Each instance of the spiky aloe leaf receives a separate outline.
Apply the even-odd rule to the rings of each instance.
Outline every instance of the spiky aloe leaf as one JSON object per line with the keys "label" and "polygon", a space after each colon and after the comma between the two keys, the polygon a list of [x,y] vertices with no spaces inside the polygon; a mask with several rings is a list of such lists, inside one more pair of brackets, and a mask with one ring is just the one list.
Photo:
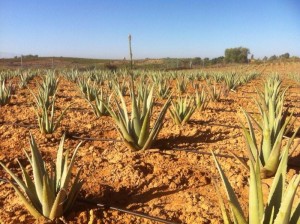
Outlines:
{"label": "spiky aloe leaf", "polygon": [[28,196],[35,208],[40,207],[40,205],[41,205],[36,192],[35,186],[29,175],[25,169],[22,165],[18,159],[18,161],[19,165],[22,171],[23,177],[23,178],[27,187],[28,188],[24,190],[21,186],[21,188]]}
{"label": "spiky aloe leaf", "polygon": [[254,133],[254,131],[252,127],[250,127],[250,134],[249,132],[243,124],[241,122],[241,128],[242,126],[244,136],[246,140],[247,145],[248,155],[249,157],[252,162],[255,162],[255,158],[257,158],[258,154],[259,154],[257,146],[254,141],[252,137],[251,136],[251,132]]}
{"label": "spiky aloe leaf", "polygon": [[[117,91],[119,95],[121,102],[122,110],[118,109],[120,110],[118,111],[122,113],[122,118],[125,118],[125,123],[128,124],[129,122],[128,112],[127,109],[126,105],[125,100],[121,91],[119,90],[121,89],[117,89]],[[118,102],[117,105],[118,106],[119,106]]]}
{"label": "spiky aloe leaf", "polygon": [[[254,146],[257,146],[257,141],[255,136],[254,129],[251,122],[249,114],[242,108],[241,109],[245,116],[248,124],[249,130],[250,135]],[[257,147],[253,147],[252,145],[252,153],[256,158],[257,154],[257,149],[258,151]]]}
{"label": "spiky aloe leaf", "polygon": [[150,132],[149,134],[150,124],[150,116],[151,110],[149,110],[151,109],[147,110],[147,114],[146,114],[144,119],[143,122],[141,130],[138,141],[138,145],[141,146],[143,146],[144,145],[146,141],[149,136]]}
{"label": "spiky aloe leaf", "polygon": [[292,216],[290,220],[290,223],[294,223],[299,224],[300,222],[300,203],[298,203],[292,214]]}
{"label": "spiky aloe leaf", "polygon": [[[266,176],[273,176],[276,172],[278,168],[279,162],[281,145],[285,128],[288,123],[288,121],[286,121],[286,122],[282,127],[279,133],[278,134],[271,152],[268,159],[265,164],[264,169],[266,173]],[[291,142],[290,140],[290,143],[287,145],[290,146]]]}
{"label": "spiky aloe leaf", "polygon": [[278,212],[283,198],[283,194],[285,186],[285,180],[287,167],[288,153],[288,149],[285,149],[276,173],[274,178],[269,192],[268,201],[265,209],[264,222],[264,223],[268,223],[271,219],[272,210],[274,210],[274,216],[275,218]]}
{"label": "spiky aloe leaf", "polygon": [[63,155],[64,143],[65,138],[65,134],[64,134],[61,139],[57,153],[56,166],[56,189],[58,189],[61,182],[62,173],[65,161],[65,159]]}
{"label": "spiky aloe leaf", "polygon": [[133,91],[133,87],[131,90],[131,98],[132,102],[131,103],[132,105],[131,120],[133,124],[132,127],[134,135],[135,136],[139,136],[141,131],[142,126],[141,119],[141,115],[138,107],[138,103],[136,99],[135,94]]}
{"label": "spiky aloe leaf", "polygon": [[[144,117],[147,112],[147,111],[152,109],[153,101],[153,94],[154,86],[152,86],[149,92],[145,102],[144,101],[143,114],[142,112],[143,116],[141,117]],[[145,92],[146,94],[146,91]]]}
{"label": "spiky aloe leaf", "polygon": [[80,174],[81,174],[81,170],[80,168],[78,172],[72,185],[68,195],[68,199],[64,207],[64,212],[68,212],[71,208],[72,207],[83,184],[83,181],[79,180]]}
{"label": "spiky aloe leaf", "polygon": [[230,201],[229,200],[229,204],[233,212],[234,216],[235,223],[240,224],[247,224],[247,222],[243,214],[240,210],[236,205],[237,204],[235,204]]}
{"label": "spiky aloe leaf", "polygon": [[241,158],[234,153],[233,152],[229,152],[236,160],[237,158],[237,162],[238,160],[244,168],[249,171],[250,171],[250,169],[245,160]]}
{"label": "spiky aloe leaf", "polygon": [[173,102],[172,100],[171,103],[173,108],[171,111],[171,109],[169,110],[172,118],[174,120],[175,124],[180,125],[181,125],[180,116],[180,115],[177,110],[176,107],[176,106]]}
{"label": "spiky aloe leaf", "polygon": [[31,166],[32,166],[32,162],[30,157],[26,150],[25,151],[22,147],[22,149],[28,160]]}
{"label": "spiky aloe leaf", "polygon": [[266,114],[265,112],[263,115],[263,124],[262,141],[261,156],[261,160],[264,167],[268,159],[272,149],[271,132],[271,130],[269,126],[270,121],[269,120]]}
{"label": "spiky aloe leaf", "polygon": [[47,217],[49,217],[53,203],[54,203],[55,196],[55,192],[51,190],[49,178],[48,179],[46,175],[43,178],[43,196],[42,203],[43,215]]}
{"label": "spiky aloe leaf", "polygon": [[165,116],[167,111],[170,104],[171,99],[169,96],[169,98],[164,105],[151,131],[147,140],[142,149],[143,150],[144,150],[148,149],[155,140],[156,140],[157,136],[161,129],[163,125],[163,120]]}
{"label": "spiky aloe leaf", "polygon": [[[73,104],[71,104],[65,108],[57,119],[55,123],[55,125],[54,122],[52,123],[53,125],[54,123],[53,128],[52,132],[54,132],[56,130],[60,123],[66,112]],[[53,112],[52,118],[54,118],[54,114]]]}
{"label": "spiky aloe leaf", "polygon": [[224,186],[226,190],[227,196],[231,206],[232,214],[233,212],[234,221],[236,222],[240,220],[242,220],[240,221],[246,220],[240,205],[236,196],[233,189],[220,165],[213,152],[211,152],[217,168],[221,177]]}
{"label": "spiky aloe leaf", "polygon": [[31,191],[31,189],[27,187],[23,181],[21,180],[9,169],[1,162],[0,163],[0,164],[9,175],[13,178],[16,183],[21,189],[22,191],[26,193],[26,194],[29,198],[31,200],[37,204],[38,204],[38,199],[35,193]]}
{"label": "spiky aloe leaf", "polygon": [[195,111],[196,107],[195,108],[194,106],[190,108],[182,121],[182,125],[183,125],[190,120],[191,117]]}
{"label": "spiky aloe leaf", "polygon": [[214,181],[213,182],[213,183],[215,190],[216,193],[218,198],[219,204],[221,211],[223,219],[224,224],[230,224],[232,223],[230,219],[230,217],[225,206],[224,200],[223,199],[220,193],[220,191],[217,187]]}
{"label": "spiky aloe leaf", "polygon": [[[285,146],[288,148],[290,148],[292,144],[292,142],[295,138],[300,129],[300,127],[298,127],[295,131],[291,138],[289,140],[287,145]],[[300,142],[299,142],[297,143],[295,144],[297,145],[294,145],[292,150],[290,151],[289,155],[292,155],[297,148],[300,144]]]}
{"label": "spiky aloe leaf", "polygon": [[[73,167],[76,155],[78,150],[82,143],[83,142],[80,142],[75,149],[75,150],[72,156],[70,163],[66,172],[65,178],[63,179],[62,180],[61,185],[63,189],[67,189],[68,185],[71,175],[71,171]],[[67,156],[66,155],[65,160],[67,160]]]}
{"label": "spiky aloe leaf", "polygon": [[300,181],[300,175],[294,175],[287,188],[282,201],[280,205],[280,208],[278,213],[274,222],[274,224],[286,224],[290,223],[291,214],[292,208],[293,203],[297,188],[298,188]]}
{"label": "spiky aloe leaf", "polygon": [[14,183],[9,180],[8,181],[12,186],[20,198],[23,203],[25,207],[30,213],[31,214],[37,219],[43,215],[29,202],[25,196],[18,188]]}
{"label": "spiky aloe leaf", "polygon": [[123,139],[130,143],[134,143],[135,141],[133,136],[131,136],[130,132],[130,128],[129,119],[127,113],[126,114],[122,108],[121,110],[121,108],[117,102],[116,103],[118,110],[118,114],[115,113],[113,109],[111,109],[106,105],[107,110],[108,110],[115,122],[118,128],[118,130]]}
{"label": "spiky aloe leaf", "polygon": [[30,139],[30,141],[32,157],[32,166],[34,179],[34,183],[36,188],[36,192],[40,202],[41,200],[42,202],[43,194],[43,177],[45,174],[46,173],[44,163],[42,159],[41,155],[36,144],[34,137],[31,134]]}
{"label": "spiky aloe leaf", "polygon": [[55,200],[51,209],[49,217],[52,221],[53,220],[58,217],[61,217],[63,214],[63,206],[65,199],[66,201],[67,195],[66,191],[63,187],[58,193],[56,196]]}
{"label": "spiky aloe leaf", "polygon": [[262,190],[260,172],[260,166],[257,158],[255,165],[255,167],[252,161],[250,161],[250,180],[249,185],[250,183],[249,196],[249,223],[252,224],[261,223],[263,216],[264,209],[263,200]]}

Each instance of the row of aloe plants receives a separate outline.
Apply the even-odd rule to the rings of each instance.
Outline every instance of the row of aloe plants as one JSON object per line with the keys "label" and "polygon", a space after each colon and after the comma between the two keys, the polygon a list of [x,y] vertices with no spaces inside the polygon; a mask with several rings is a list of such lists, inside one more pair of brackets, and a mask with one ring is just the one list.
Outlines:
{"label": "row of aloe plants", "polygon": [[66,112],[70,108],[71,104],[63,109],[63,110],[59,116],[56,116],[56,109],[57,109],[55,105],[56,101],[56,95],[59,82],[59,78],[57,78],[54,72],[49,72],[44,78],[41,83],[37,83],[38,89],[36,94],[31,90],[30,90],[34,98],[35,102],[34,110],[37,118],[39,128],[41,133],[46,134],[51,134],[59,127],[60,123]]}
{"label": "row of aloe plants", "polygon": [[[88,101],[97,117],[110,114],[108,108],[112,108],[111,103],[112,96],[114,95],[119,98],[121,102],[125,102],[123,88],[119,85],[114,82],[113,85],[113,89],[112,93],[104,92],[101,86],[99,90],[95,84],[96,83],[91,84],[90,80],[85,81],[83,79],[78,82],[78,84],[84,98]],[[191,116],[196,110],[203,111],[207,108],[210,98],[204,89],[204,88],[196,90],[196,94],[193,96],[187,94],[185,98],[179,97],[176,99],[169,100],[171,102],[171,106],[170,110],[171,116],[176,124],[183,125],[188,122]],[[133,85],[127,85],[130,92],[130,97],[133,101],[137,97],[139,101],[144,102],[151,92],[151,101],[154,97],[153,90],[160,90],[160,86],[156,87],[154,84],[152,87],[147,83],[140,83],[137,87],[137,92]],[[167,96],[167,99],[171,99],[173,94],[169,93],[163,97]],[[121,109],[126,112],[126,104],[122,104],[124,108]],[[220,94],[216,97],[220,97]],[[216,99],[212,97],[213,100]]]}
{"label": "row of aloe plants", "polygon": [[[284,167],[287,162],[287,153],[295,134],[293,136],[285,147],[284,154],[278,156],[280,163],[276,162],[272,166],[278,164],[275,172],[269,173],[260,172],[266,168],[261,161],[263,157],[262,147],[252,151],[253,139],[254,133],[253,126],[247,113],[245,113],[249,126],[249,131],[243,126],[244,133],[248,143],[250,159],[250,169],[251,197],[250,205],[258,207],[250,215],[249,220],[256,220],[249,223],[256,223],[257,220],[268,220],[268,223],[273,223],[274,219],[278,223],[288,223],[281,220],[289,221],[297,219],[298,209],[293,213],[289,209],[293,200],[294,193],[299,183],[299,177],[295,176],[292,181],[292,187],[288,187],[287,194],[290,196],[285,198],[286,203],[272,204],[273,207],[267,207],[265,211],[265,215],[263,215],[263,204],[259,198],[253,201],[252,198],[261,197],[259,179],[276,174],[276,180],[269,201],[274,201],[278,194],[283,195],[284,191],[282,185],[283,175],[286,173]],[[131,117],[129,116],[123,94],[118,87],[116,89],[121,102],[121,107],[119,102],[115,101],[117,109],[116,112],[111,105],[104,102],[104,106],[115,121],[119,131],[126,145],[133,150],[144,150],[150,147],[152,142],[154,141],[162,126],[163,117],[165,116],[168,106],[172,100],[168,98],[159,115],[157,120],[152,128],[150,128],[150,121],[153,108],[153,86],[149,91],[143,90],[136,98],[133,85],[130,89],[131,104],[132,108]],[[52,219],[62,215],[63,211],[67,211],[71,202],[68,202],[66,208],[62,206],[67,198],[75,199],[72,197],[67,197],[61,193],[62,190],[51,191],[51,187],[57,180],[49,178],[45,170],[42,170],[43,178],[43,187],[41,188],[41,175],[34,178],[40,179],[34,182],[35,185],[40,182],[39,186],[34,186],[36,192],[43,192],[43,196],[37,196],[40,202],[25,202],[30,212],[36,217],[42,215]],[[282,92],[278,91],[278,80],[274,79],[266,84],[264,94],[259,94],[263,105],[259,107],[263,118],[269,117],[265,122],[270,120],[269,118],[275,116],[271,115],[267,116],[266,111],[272,114],[272,108],[275,112],[282,111],[282,104],[283,98],[285,91]],[[236,199],[233,195],[233,191],[229,183],[216,160],[216,163],[227,190],[230,203],[233,212],[234,222],[239,223],[245,223],[246,219]],[[287,126],[286,123],[292,119],[287,118],[283,125],[281,121],[276,124],[277,129],[280,123],[282,126],[279,131],[281,139],[285,131]],[[36,150],[32,149],[32,160],[41,160]],[[26,192],[25,184],[16,179],[10,171],[6,169],[20,185],[22,190]],[[227,213],[224,205],[222,205],[223,217],[229,222],[230,219]],[[31,185],[28,174],[24,173],[27,188]],[[23,200],[27,200],[20,192],[16,186],[13,186]],[[178,100],[187,104],[188,98]],[[72,188],[79,184],[77,175],[75,183]],[[275,142],[277,148],[282,143]],[[280,100],[272,98],[275,94]],[[50,205],[49,201],[48,192],[51,196]],[[248,140],[250,135],[252,142]],[[262,136],[263,141],[266,135]],[[50,187],[46,185],[50,182]],[[46,81],[48,84],[53,82]],[[40,167],[41,161],[37,167]],[[64,162],[58,162],[60,165]],[[279,185],[280,191],[277,190]],[[44,205],[45,202],[45,208],[40,204]],[[273,105],[274,101],[277,105]],[[257,215],[258,219],[254,219]],[[274,139],[279,139],[279,136]],[[38,158],[33,158],[35,155]],[[60,206],[59,211],[57,206]]]}
{"label": "row of aloe plants", "polygon": [[[169,82],[176,81],[176,90],[179,94],[183,94],[187,92],[188,86],[190,82],[193,88],[197,85],[195,82],[203,80],[207,82],[208,84],[213,83],[218,83],[223,85],[226,89],[235,91],[238,86],[245,84],[251,80],[259,76],[259,73],[254,71],[245,73],[237,72],[196,72],[192,73],[174,72],[151,71],[137,70],[132,73],[134,79],[142,82],[146,81],[159,86],[160,90],[160,96],[165,98],[169,98],[166,95],[170,86]],[[71,81],[75,82],[79,79],[85,79],[98,84],[98,85],[102,85],[106,84],[111,87],[112,87],[113,82],[118,85],[124,85],[124,80],[129,79],[128,78],[128,72],[123,70],[111,72],[107,71],[94,70],[88,71],[80,72],[76,70],[62,72]],[[117,80],[123,80],[122,82],[117,82]]]}
{"label": "row of aloe plants", "polygon": [[[293,141],[299,130],[299,126],[283,147],[282,146],[284,135],[293,123],[291,113],[288,117],[288,110],[283,111],[284,98],[287,88],[283,89],[281,87],[282,83],[277,75],[268,79],[264,86],[264,91],[257,90],[258,100],[255,100],[260,113],[259,117],[255,118],[243,110],[248,125],[248,129],[241,122],[241,125],[247,146],[247,150],[249,158],[249,166],[245,165],[248,169],[250,173],[249,182],[249,197],[248,218],[244,213],[236,195],[232,187],[221,166],[213,153],[213,157],[224,186],[229,204],[231,215],[228,211],[223,197],[217,184],[215,183],[216,192],[219,202],[224,223],[228,224],[231,223],[241,224],[272,223],[277,224],[300,223],[300,202],[294,203],[295,197],[300,181],[300,174],[294,175],[286,187],[286,175],[289,155],[291,155],[296,146],[292,147]],[[269,190],[267,202],[263,201],[262,179],[275,176]],[[261,139],[260,144],[257,143],[257,137],[254,130],[254,125],[259,130]]]}

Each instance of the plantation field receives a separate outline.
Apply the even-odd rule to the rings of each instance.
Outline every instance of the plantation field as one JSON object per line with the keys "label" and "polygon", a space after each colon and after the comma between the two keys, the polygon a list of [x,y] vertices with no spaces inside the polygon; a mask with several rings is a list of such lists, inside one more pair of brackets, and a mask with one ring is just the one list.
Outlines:
{"label": "plantation field", "polygon": [[[213,86],[220,91],[220,98],[214,102],[210,100],[206,108],[201,109],[197,108],[185,125],[176,125],[168,109],[162,122],[164,123],[156,139],[149,149],[133,151],[123,141],[111,116],[97,116],[79,88],[78,80],[88,80],[89,73],[82,72],[76,73],[71,70],[56,70],[55,75],[59,80],[55,98],[55,117],[59,116],[66,107],[70,105],[57,129],[51,134],[42,134],[38,125],[33,94],[38,94],[38,83],[42,83],[46,73],[42,70],[27,71],[35,74],[22,89],[19,84],[20,76],[18,72],[6,76],[6,83],[12,83],[13,88],[10,102],[0,107],[0,161],[20,177],[22,173],[17,160],[31,173],[29,163],[23,150],[29,151],[29,137],[33,135],[44,159],[49,164],[55,161],[58,146],[62,135],[66,134],[65,147],[73,151],[80,141],[84,141],[77,152],[73,173],[80,168],[82,169],[80,177],[84,182],[79,197],[161,218],[176,223],[222,223],[222,216],[216,191],[220,192],[226,201],[225,191],[211,153],[213,151],[235,191],[244,212],[248,215],[249,172],[232,153],[241,158],[247,163],[248,159],[247,148],[241,125],[247,123],[241,107],[255,118],[260,113],[254,100],[258,98],[256,89],[263,90],[264,81],[277,72],[282,83],[282,89],[289,87],[285,95],[284,108],[292,112],[295,120],[289,132],[285,134],[283,145],[287,144],[289,139],[300,125],[300,63],[277,63],[279,64],[239,65],[216,68],[208,68],[201,70],[170,71],[159,74],[155,71],[135,71],[133,81],[136,93],[140,84],[144,82],[147,88],[153,85],[156,76],[161,76],[168,81],[173,102],[180,96],[194,96],[197,88],[205,93],[208,99]],[[65,223],[160,223],[117,211],[100,208],[78,201],[64,219]],[[0,223],[33,223],[36,221],[25,208],[11,186],[5,182],[0,182]],[[121,70],[118,75],[111,73],[96,73],[103,78],[90,80],[89,84],[112,95],[112,107],[116,108],[115,99],[119,102],[118,94],[111,89],[109,80],[115,79],[121,89],[122,83],[130,84],[130,76]],[[235,71],[235,77],[247,74],[255,74],[253,78],[232,88],[226,87],[224,80],[216,78],[216,74],[231,73]],[[300,146],[298,146],[288,160],[287,183],[293,175],[299,173],[300,161]],[[158,90],[155,85],[154,90],[155,100],[150,124],[151,128],[168,98],[158,97]],[[273,178],[262,179],[262,189],[266,200]],[[127,88],[124,98],[129,112],[131,112],[130,94]],[[178,81],[188,84],[183,92],[178,91]],[[8,179],[11,177],[0,167],[0,178]],[[297,133],[293,143],[294,148],[300,141],[300,133]],[[297,189],[294,205],[300,201],[300,189]],[[256,128],[255,133],[261,138]],[[4,69],[2,75],[7,74]],[[42,223],[41,219],[35,223]]]}

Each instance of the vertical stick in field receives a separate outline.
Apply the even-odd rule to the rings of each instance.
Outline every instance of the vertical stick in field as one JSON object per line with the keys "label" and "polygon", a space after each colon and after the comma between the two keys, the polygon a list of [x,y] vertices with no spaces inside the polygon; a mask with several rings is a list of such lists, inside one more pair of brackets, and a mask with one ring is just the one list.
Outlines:
{"label": "vertical stick in field", "polygon": [[130,57],[130,66],[132,70],[133,65],[132,58],[132,54],[131,41],[131,36],[130,33],[128,37],[129,41],[129,45]]}

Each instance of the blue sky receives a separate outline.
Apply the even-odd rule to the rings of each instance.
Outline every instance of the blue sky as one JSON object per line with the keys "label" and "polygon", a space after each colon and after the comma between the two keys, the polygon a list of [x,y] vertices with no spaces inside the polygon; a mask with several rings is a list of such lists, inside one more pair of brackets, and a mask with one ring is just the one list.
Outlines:
{"label": "blue sky", "polygon": [[41,56],[63,56],[97,58],[119,58],[128,57],[128,33],[132,35],[133,58],[190,57],[216,57],[224,55],[225,48],[244,46],[249,48],[252,54],[256,57],[270,56],[274,54],[278,55],[288,52],[292,55],[300,56],[300,0],[244,0],[156,0],[147,1],[137,0],[100,0],[96,1],[88,0],[31,0],[27,1],[15,0],[0,0],[0,57],[24,54],[37,54]]}

